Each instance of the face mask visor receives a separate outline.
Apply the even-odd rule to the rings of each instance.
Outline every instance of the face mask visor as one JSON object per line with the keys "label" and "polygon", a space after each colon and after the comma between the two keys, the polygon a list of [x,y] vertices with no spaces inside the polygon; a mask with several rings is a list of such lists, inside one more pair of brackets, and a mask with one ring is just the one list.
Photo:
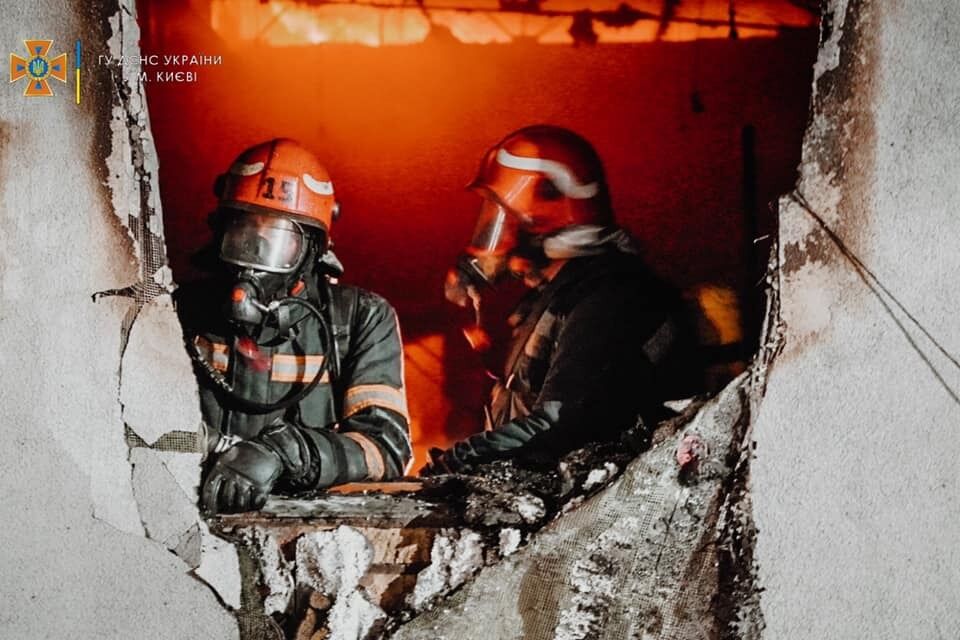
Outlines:
{"label": "face mask visor", "polygon": [[306,243],[302,227],[288,218],[264,214],[243,213],[235,216],[226,223],[220,250],[220,257],[224,262],[264,272],[282,274],[292,273],[299,265],[304,255]]}
{"label": "face mask visor", "polygon": [[501,258],[505,261],[508,254],[517,246],[519,231],[519,221],[516,215],[494,200],[485,197],[481,206],[476,226],[470,243],[467,249],[467,253],[478,258]]}

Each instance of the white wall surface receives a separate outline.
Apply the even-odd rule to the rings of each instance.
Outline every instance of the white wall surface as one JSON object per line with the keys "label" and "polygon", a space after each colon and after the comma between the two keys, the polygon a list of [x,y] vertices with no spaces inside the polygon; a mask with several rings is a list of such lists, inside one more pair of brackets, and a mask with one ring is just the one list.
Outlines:
{"label": "white wall surface", "polygon": [[759,535],[757,555],[767,638],[781,640],[816,638],[931,639],[960,637],[960,478],[956,472],[960,444],[960,366],[950,360],[960,355],[960,285],[960,161],[960,2],[854,2],[831,1],[833,32],[818,61],[812,124],[807,133],[799,190],[812,208],[876,278],[862,277],[810,213],[788,197],[781,200],[781,310],[786,329],[785,349],[775,362],[755,427],[756,457],[752,470],[752,492]]}
{"label": "white wall surface", "polygon": [[[163,462],[148,448],[134,449],[141,468],[134,472],[124,434],[125,417],[151,439],[170,431],[195,431],[199,420],[195,392],[170,301],[164,295],[147,302],[134,322],[129,352],[133,368],[150,361],[156,381],[182,380],[143,392],[149,378],[121,379],[122,326],[134,319],[135,300],[127,297],[90,298],[95,291],[127,287],[147,277],[163,279],[163,272],[146,274],[140,264],[141,249],[125,226],[145,215],[140,203],[141,188],[156,181],[149,130],[130,137],[128,123],[141,127],[147,120],[142,107],[112,103],[118,88],[93,70],[96,54],[107,54],[107,37],[113,32],[112,50],[135,50],[137,41],[131,6],[115,15],[97,4],[43,1],[1,3],[0,44],[24,56],[24,38],[54,39],[52,54],[72,53],[68,86],[52,80],[55,97],[24,98],[22,81],[0,92],[0,424],[0,638],[236,638],[237,624],[211,588],[190,574],[191,564],[167,549],[198,522],[189,476],[198,474],[197,455],[192,465]],[[83,104],[73,104],[72,43],[82,37],[91,78]],[[133,170],[133,143],[143,146],[145,170]],[[169,541],[148,539],[152,531],[161,532]],[[155,482],[157,474],[171,476],[168,483]],[[188,409],[170,412],[170,402]],[[160,233],[158,208],[153,231]]]}

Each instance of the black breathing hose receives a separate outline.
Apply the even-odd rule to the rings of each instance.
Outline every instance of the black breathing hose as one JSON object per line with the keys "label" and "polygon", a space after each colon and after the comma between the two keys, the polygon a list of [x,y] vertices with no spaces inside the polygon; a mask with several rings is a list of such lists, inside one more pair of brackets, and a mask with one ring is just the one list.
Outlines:
{"label": "black breathing hose", "polygon": [[315,317],[320,325],[323,341],[323,355],[319,368],[309,383],[293,390],[284,397],[272,403],[262,403],[249,400],[237,394],[233,387],[222,374],[200,354],[193,340],[186,340],[187,351],[193,361],[197,363],[212,382],[219,388],[239,407],[247,413],[264,414],[286,409],[298,403],[315,389],[329,369],[330,355],[336,353],[337,348],[330,324],[316,306],[304,299],[290,296],[274,302],[275,308],[283,304],[299,304]]}

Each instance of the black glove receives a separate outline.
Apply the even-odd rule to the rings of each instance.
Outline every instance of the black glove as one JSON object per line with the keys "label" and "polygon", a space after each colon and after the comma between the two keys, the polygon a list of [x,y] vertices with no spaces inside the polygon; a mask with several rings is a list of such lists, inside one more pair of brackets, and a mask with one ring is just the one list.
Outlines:
{"label": "black glove", "polygon": [[419,475],[423,477],[455,473],[458,473],[466,464],[458,458],[453,448],[449,449],[445,451],[435,447],[429,450],[430,462],[420,469]]}
{"label": "black glove", "polygon": [[272,488],[284,470],[284,465],[279,455],[262,443],[255,440],[239,442],[221,454],[206,477],[202,491],[201,505],[207,512],[239,512],[259,509],[263,506]]}

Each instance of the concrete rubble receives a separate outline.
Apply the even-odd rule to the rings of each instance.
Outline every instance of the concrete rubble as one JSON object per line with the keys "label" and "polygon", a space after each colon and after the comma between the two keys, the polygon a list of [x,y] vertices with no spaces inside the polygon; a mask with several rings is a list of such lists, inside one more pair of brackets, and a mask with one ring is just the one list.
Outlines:
{"label": "concrete rubble", "polygon": [[296,581],[298,586],[306,586],[326,596],[333,603],[327,614],[331,640],[348,640],[367,637],[376,624],[387,616],[377,605],[371,603],[361,588],[361,580],[372,564],[374,552],[370,543],[357,529],[342,526],[330,531],[321,531],[308,534],[298,539],[296,546]]}
{"label": "concrete rubble", "polygon": [[418,574],[415,588],[408,601],[414,610],[420,610],[432,600],[459,587],[478,570],[484,565],[484,545],[481,536],[477,533],[468,529],[462,530],[446,529],[434,538],[430,559],[430,565]]}
{"label": "concrete rubble", "polygon": [[[242,636],[256,639],[263,632],[262,615],[269,615],[279,632],[306,638],[321,632],[334,637],[389,637],[416,627],[421,617],[449,607],[450,598],[505,560],[523,557],[526,542],[540,540],[544,531],[573,517],[603,495],[636,454],[620,442],[576,450],[551,468],[503,461],[485,465],[478,474],[440,477],[392,494],[337,494],[271,499],[261,513],[218,517],[215,530],[244,547],[246,555],[256,560],[245,574],[242,618],[261,620]],[[663,425],[656,438],[664,452],[671,446],[676,431],[697,418],[702,401],[692,403],[684,415]],[[618,549],[633,533],[628,529],[599,536],[603,548]],[[675,483],[680,483],[672,450],[665,454]],[[564,615],[567,621],[580,618],[575,605]],[[590,566],[570,567],[578,576],[590,573]],[[729,423],[725,443],[730,444],[736,420]],[[708,463],[696,478],[713,472]],[[689,481],[681,489],[689,493]]]}
{"label": "concrete rubble", "polygon": [[[624,472],[610,484],[590,497],[566,496],[579,504],[568,511],[558,502],[546,527],[531,533],[527,545],[481,570],[472,580],[395,630],[390,638],[468,638],[477,628],[484,628],[486,637],[540,639],[681,637],[686,638],[714,638],[718,624],[710,600],[721,579],[717,573],[716,526],[731,469],[727,461],[736,459],[747,418],[749,378],[743,376],[715,399],[659,431],[652,449],[624,465]],[[689,428],[709,442],[712,453],[704,460],[697,477],[681,484],[674,459],[677,446]],[[583,469],[584,478],[610,471],[601,461],[594,469]]]}

